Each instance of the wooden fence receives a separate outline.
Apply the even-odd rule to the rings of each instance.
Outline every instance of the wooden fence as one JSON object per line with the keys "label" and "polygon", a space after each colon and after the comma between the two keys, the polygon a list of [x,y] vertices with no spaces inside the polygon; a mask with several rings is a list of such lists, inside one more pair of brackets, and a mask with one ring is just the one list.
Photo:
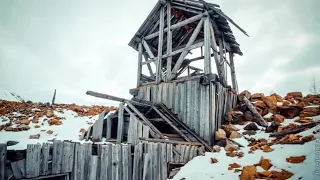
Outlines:
{"label": "wooden fence", "polygon": [[[55,175],[65,175],[63,179],[80,180],[94,179],[101,180],[147,180],[151,179],[156,180],[166,180],[168,175],[167,166],[168,162],[186,163],[194,157],[204,153],[204,146],[198,146],[176,145],[164,143],[142,142],[138,142],[134,147],[129,144],[111,144],[113,143],[102,144],[82,143],[84,144],[59,141],[54,141],[53,143],[33,144],[28,145],[24,155],[20,159],[16,159],[16,155],[10,155],[9,150],[7,151],[5,144],[0,144],[0,180],[7,179],[11,177],[18,179],[26,178],[33,179],[39,177],[52,177]],[[178,154],[173,151],[174,146],[178,150]]]}

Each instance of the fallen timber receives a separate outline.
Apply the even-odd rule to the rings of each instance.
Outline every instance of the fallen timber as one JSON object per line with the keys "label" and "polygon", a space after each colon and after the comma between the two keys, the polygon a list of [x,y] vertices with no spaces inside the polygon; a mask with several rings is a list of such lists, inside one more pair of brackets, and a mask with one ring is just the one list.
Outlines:
{"label": "fallen timber", "polygon": [[316,126],[320,124],[320,120],[315,120],[317,121],[313,121],[309,123],[300,125],[296,127],[294,127],[287,129],[277,132],[270,134],[270,137],[277,137],[284,136],[288,134],[295,134],[303,131],[307,128],[311,128]]}
{"label": "fallen timber", "polygon": [[[144,114],[142,109],[137,108],[132,104],[145,105],[142,107],[151,107],[147,110],[155,111],[153,114],[157,115],[162,119],[162,123],[167,123],[169,127],[168,128],[172,129],[170,133],[176,133],[180,136],[179,138],[184,141],[201,143],[208,151],[212,151],[212,147],[194,133],[185,125],[163,104],[158,104],[148,101],[144,100],[139,102],[132,100],[128,100],[106,94],[99,93],[91,91],[87,91],[87,94],[106,99],[121,102],[120,107],[125,104],[128,105],[123,107],[130,115],[130,117],[135,117],[130,119],[139,119],[138,121],[141,119],[144,125],[148,127],[148,131],[153,138],[158,139],[166,139],[170,142],[170,138],[165,138],[164,136],[158,129],[150,120],[152,118],[147,118]],[[122,122],[118,120],[117,125],[118,123],[118,131],[124,131],[121,129],[119,129],[119,124]],[[140,118],[136,118],[135,114],[136,115]],[[138,141],[139,139],[141,137],[138,137]],[[109,133],[111,132],[107,132],[107,134]],[[127,130],[130,131],[130,129]]]}

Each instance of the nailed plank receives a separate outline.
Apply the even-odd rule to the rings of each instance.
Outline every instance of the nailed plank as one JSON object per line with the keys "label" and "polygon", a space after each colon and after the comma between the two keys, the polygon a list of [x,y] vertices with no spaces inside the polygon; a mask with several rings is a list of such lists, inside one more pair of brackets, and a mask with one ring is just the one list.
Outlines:
{"label": "nailed plank", "polygon": [[136,145],[134,149],[134,153],[133,170],[133,175],[132,180],[140,180],[142,176],[142,170],[141,172],[142,164],[142,143],[140,143]]}
{"label": "nailed plank", "polygon": [[106,136],[106,140],[112,139],[111,138],[112,125],[112,121],[110,116],[108,114],[106,121],[107,119],[107,126],[106,131],[107,129]]}
{"label": "nailed plank", "polygon": [[118,121],[117,136],[117,143],[121,143],[123,139],[124,118],[124,104],[122,103],[119,104],[118,113]]}
{"label": "nailed plank", "polygon": [[151,88],[152,87],[148,86],[146,88],[146,93],[145,100],[150,101],[151,101]]}
{"label": "nailed plank", "polygon": [[197,147],[195,146],[191,146],[190,149],[189,154],[188,161],[192,160],[195,156],[194,155]]}
{"label": "nailed plank", "polygon": [[1,143],[0,146],[0,180],[5,180],[5,174],[6,166],[7,150],[7,145],[3,143]]}
{"label": "nailed plank", "polygon": [[167,95],[168,91],[168,83],[162,83],[162,95],[161,93],[162,98],[161,102],[165,104],[166,105],[167,105],[168,99],[168,93]]}
{"label": "nailed plank", "polygon": [[41,161],[40,162],[40,175],[48,175],[50,173],[49,170],[48,164],[49,162],[49,158],[50,144],[48,143],[43,143],[42,146],[42,148],[40,156]]}
{"label": "nailed plank", "polygon": [[163,83],[162,83],[158,85],[157,86],[157,90],[158,88],[157,94],[157,98],[156,103],[158,103],[162,102],[162,98],[163,88]]}
{"label": "nailed plank", "polygon": [[129,158],[128,145],[126,144],[122,144],[122,165],[121,163],[122,169],[122,180],[129,180],[129,176],[131,176],[131,174],[129,174]]}
{"label": "nailed plank", "polygon": [[27,145],[26,162],[26,177],[29,178],[34,178],[39,176],[40,174],[40,160],[41,148],[41,144],[29,144]]}
{"label": "nailed plank", "polygon": [[173,144],[166,144],[167,152],[167,162],[169,162],[173,161],[173,154],[172,147],[173,149]]}
{"label": "nailed plank", "polygon": [[163,43],[164,27],[164,6],[161,6],[160,12],[160,16],[159,33],[158,50],[157,62],[156,71],[156,83],[160,83],[162,74],[161,71],[162,73],[162,51]]}
{"label": "nailed plank", "polygon": [[185,109],[186,111],[186,83],[179,83],[180,89],[180,106],[179,117],[182,121],[182,122],[186,124]]}
{"label": "nailed plank", "polygon": [[180,148],[180,153],[179,162],[186,162],[184,161],[185,151],[187,146],[185,145],[181,145]]}
{"label": "nailed plank", "polygon": [[205,133],[204,131],[205,136],[205,140],[210,144],[211,144],[211,140],[212,134],[210,134],[211,130],[210,132],[211,127],[210,116],[210,86],[205,86],[205,118],[204,116],[205,122]]}
{"label": "nailed plank", "polygon": [[85,146],[85,155],[84,153],[85,158],[84,156],[85,160],[84,158],[85,163],[84,170],[85,170],[84,175],[84,179],[89,179],[90,169],[89,163],[91,162],[92,156],[92,143],[86,143],[84,144]]}
{"label": "nailed plank", "polygon": [[127,141],[129,144],[133,144],[134,142],[135,137],[134,136],[134,132],[136,121],[137,121],[134,115],[131,114],[130,117],[129,126],[128,133],[128,137]]}
{"label": "nailed plank", "polygon": [[152,148],[153,155],[152,158],[152,164],[153,174],[153,178],[151,179],[155,180],[159,180],[159,163],[158,165],[159,161],[158,147],[157,143],[153,143],[151,144]]}
{"label": "nailed plank", "polygon": [[52,165],[52,172],[53,176],[55,174],[59,174],[61,171],[62,160],[63,142],[59,140],[55,140],[54,142],[53,140],[53,148]]}
{"label": "nailed plank", "polygon": [[199,135],[203,140],[205,136],[204,137],[205,129],[205,105],[206,107],[205,100],[205,87],[204,85],[200,85],[200,110],[199,114],[200,116],[199,123],[200,121],[199,126]]}
{"label": "nailed plank", "polygon": [[204,43],[205,41],[204,48],[204,70],[205,74],[207,74],[211,73],[211,39],[210,24],[211,26],[210,20],[210,16],[208,16],[204,18]]}
{"label": "nailed plank", "polygon": [[136,129],[137,133],[136,140],[136,144],[139,143],[139,138],[142,137],[143,137],[143,124],[139,121],[137,121],[137,128]]}
{"label": "nailed plank", "polygon": [[100,146],[101,147],[100,154],[100,170],[99,174],[100,180],[108,179],[112,179],[112,154],[113,156],[112,148],[112,144],[108,144]]}
{"label": "nailed plank", "polygon": [[98,163],[98,156],[92,156],[91,158],[88,166],[89,168],[88,178],[89,180],[92,179],[94,180],[97,179],[97,175]]}
{"label": "nailed plank", "polygon": [[95,122],[93,126],[92,139],[93,142],[100,142],[102,138],[103,124],[104,120],[105,112],[104,112],[100,114],[98,120],[96,121]]}
{"label": "nailed plank", "polygon": [[71,178],[75,180],[84,180],[84,176],[85,160],[84,153],[85,155],[85,146],[84,144],[76,143],[75,146],[74,160],[73,169],[71,176],[72,176]]}
{"label": "nailed plank", "polygon": [[168,93],[167,95],[168,99],[167,103],[167,107],[172,110],[173,106],[174,96],[173,88],[174,84],[172,83],[168,83]]}
{"label": "nailed plank", "polygon": [[63,144],[62,161],[61,172],[63,173],[72,172],[73,165],[74,161],[74,152],[75,144],[73,143],[68,142],[64,142]]}
{"label": "nailed plank", "polygon": [[191,147],[190,146],[186,146],[185,148],[185,152],[183,158],[184,162],[188,162],[189,161],[190,149]]}
{"label": "nailed plank", "polygon": [[144,159],[143,172],[143,176],[142,180],[149,180],[150,178],[151,173],[150,170],[151,170],[150,167],[150,158],[149,153],[145,153],[144,155]]}
{"label": "nailed plank", "polygon": [[212,136],[212,140],[211,145],[215,144],[214,139],[215,141],[215,137],[214,134],[216,133],[214,133],[218,127],[216,125],[216,97],[215,99],[216,93],[216,88],[215,83],[211,82],[210,85],[211,101],[210,106],[211,104],[211,116],[210,116],[212,124],[211,132],[210,132]]}
{"label": "nailed plank", "polygon": [[186,123],[188,127],[192,130],[194,130],[193,126],[192,125],[192,114],[191,116],[192,108],[191,102],[192,96],[192,81],[189,81],[185,84],[187,84],[187,91],[186,95],[187,97],[186,108],[185,106],[186,110],[186,115],[187,113],[186,119]]}
{"label": "nailed plank", "polygon": [[25,177],[25,159],[23,159],[18,161],[12,162],[11,163],[11,168],[13,172],[13,174],[15,178],[16,179],[20,179],[24,177]]}
{"label": "nailed plank", "polygon": [[143,133],[142,137],[145,138],[149,138],[149,127],[143,124]]}
{"label": "nailed plank", "polygon": [[174,97],[173,95],[174,99],[174,106],[173,111],[175,114],[179,114],[180,108],[180,85],[175,82],[173,84],[174,93]]}
{"label": "nailed plank", "polygon": [[112,145],[112,180],[120,180],[122,179],[121,166],[121,145],[119,144],[115,144],[117,145]]}
{"label": "nailed plank", "polygon": [[142,72],[142,60],[143,52],[142,43],[139,43],[138,48],[138,53],[139,51],[138,56],[138,63],[137,78],[137,87],[141,86],[140,85],[140,80]]}
{"label": "nailed plank", "polygon": [[179,163],[180,161],[180,156],[182,155],[181,150],[181,146],[183,145],[177,144],[175,148],[180,154],[179,156],[176,152],[173,157],[175,163]]}
{"label": "nailed plank", "polygon": [[160,174],[160,180],[167,179],[167,153],[166,144],[164,143],[159,143],[160,147],[160,154],[159,152],[160,158],[160,163],[161,165],[160,164],[161,169]]}
{"label": "nailed plank", "polygon": [[199,133],[200,119],[200,115],[199,117],[200,110],[199,106],[200,100],[200,82],[198,81],[193,81],[193,84],[194,88],[192,94],[193,92],[193,99],[194,111],[193,115],[194,127],[194,132],[197,134],[201,134]]}

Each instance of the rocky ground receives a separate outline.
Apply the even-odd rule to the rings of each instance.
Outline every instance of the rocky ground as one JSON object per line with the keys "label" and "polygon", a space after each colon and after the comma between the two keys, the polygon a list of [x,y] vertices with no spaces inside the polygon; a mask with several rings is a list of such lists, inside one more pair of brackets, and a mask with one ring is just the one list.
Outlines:
{"label": "rocky ground", "polygon": [[93,106],[81,106],[74,104],[57,104],[51,105],[48,103],[36,103],[29,101],[23,102],[0,100],[0,143],[6,143],[10,146],[9,149],[21,149],[25,148],[27,142],[33,143],[50,140],[58,139],[75,141],[80,140],[78,136],[94,122],[99,114],[106,110],[114,111],[117,107]]}
{"label": "rocky ground", "polygon": [[[239,96],[239,100],[237,106],[225,116],[226,124],[215,132],[215,138],[217,143],[214,147],[214,152],[205,154],[205,156],[195,158],[183,167],[173,179],[239,179],[243,180],[264,179],[275,179],[279,180],[286,179],[314,179],[320,175],[320,172],[315,172],[316,168],[316,157],[319,156],[320,148],[320,141],[316,139],[320,137],[320,95],[308,95],[304,97],[301,92],[293,92],[289,93],[283,98],[275,93],[267,97],[261,93],[252,94],[247,91],[243,91]],[[254,114],[243,100],[245,96],[250,101],[256,110],[267,123],[268,126],[262,127]]]}

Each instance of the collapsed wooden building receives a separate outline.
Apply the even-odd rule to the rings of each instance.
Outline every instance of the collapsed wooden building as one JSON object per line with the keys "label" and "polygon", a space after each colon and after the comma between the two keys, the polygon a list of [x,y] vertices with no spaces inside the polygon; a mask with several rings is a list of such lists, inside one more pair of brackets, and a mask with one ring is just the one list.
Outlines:
{"label": "collapsed wooden building", "polygon": [[[112,179],[116,180],[125,179],[142,180],[154,179],[164,180],[170,177],[172,168],[181,166],[193,158],[207,151],[211,151],[214,144],[214,133],[224,122],[224,115],[236,105],[238,89],[233,58],[235,54],[243,55],[228,23],[230,23],[247,35],[233,20],[223,13],[218,5],[199,0],[159,0],[130,42],[129,45],[138,52],[137,86],[129,91],[133,98],[125,99],[102,93],[87,91],[88,95],[120,102],[119,107],[115,112],[104,112],[80,139],[85,140],[91,140],[95,144],[79,144],[71,145],[67,142],[54,142],[51,146],[47,144],[34,146],[30,144],[30,151],[26,151],[26,159],[15,160],[11,161],[12,173],[16,179],[23,178],[35,178],[41,176],[62,174],[64,179]],[[204,68],[194,67],[192,63],[201,61]],[[200,52],[198,57],[187,58],[194,51]],[[37,169],[25,168],[26,164],[35,166]],[[228,72],[230,71],[231,85],[228,85]],[[0,167],[0,178],[4,173],[4,168]],[[150,74],[143,74],[143,68]],[[213,71],[215,64],[217,74]],[[60,168],[67,166],[67,170]],[[69,151],[64,151],[65,147]],[[5,151],[5,147],[1,149]]]}

